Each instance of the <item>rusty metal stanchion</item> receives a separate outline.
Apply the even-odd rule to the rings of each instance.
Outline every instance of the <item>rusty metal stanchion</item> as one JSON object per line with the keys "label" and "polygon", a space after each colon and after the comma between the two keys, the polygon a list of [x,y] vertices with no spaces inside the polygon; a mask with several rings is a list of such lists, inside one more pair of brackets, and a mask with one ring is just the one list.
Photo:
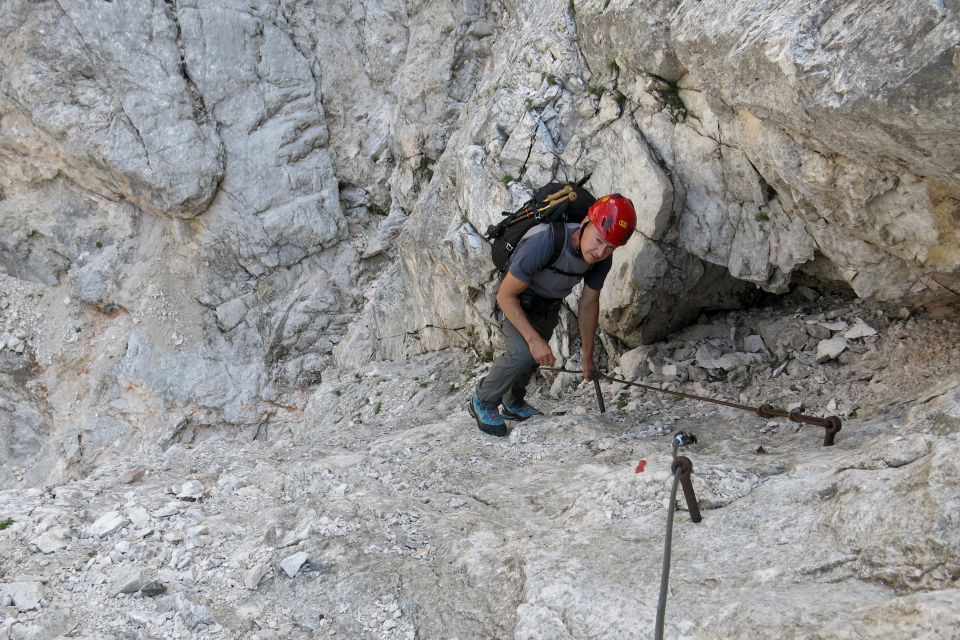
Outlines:
{"label": "rusty metal stanchion", "polygon": [[689,512],[694,523],[699,523],[702,519],[692,483],[691,475],[693,467],[690,459],[685,456],[680,456],[675,459],[672,466],[672,470],[675,474],[679,473],[679,478]]}
{"label": "rusty metal stanchion", "polygon": [[597,398],[600,414],[605,413],[605,406],[599,381],[599,378],[597,374],[594,374],[593,379],[593,383]]}

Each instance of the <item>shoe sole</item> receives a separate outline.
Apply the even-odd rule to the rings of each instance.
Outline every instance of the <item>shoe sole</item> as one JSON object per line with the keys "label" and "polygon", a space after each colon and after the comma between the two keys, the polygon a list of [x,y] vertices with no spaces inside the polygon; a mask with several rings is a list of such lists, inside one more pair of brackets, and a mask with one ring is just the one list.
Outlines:
{"label": "shoe sole", "polygon": [[539,415],[543,415],[542,413],[538,413],[525,417],[515,414],[504,407],[501,411],[501,415],[505,418],[520,422],[524,421],[531,418]]}
{"label": "shoe sole", "polygon": [[489,425],[481,421],[474,409],[472,401],[468,402],[468,411],[475,420],[480,430],[490,435],[498,437],[505,437],[509,433],[505,425]]}

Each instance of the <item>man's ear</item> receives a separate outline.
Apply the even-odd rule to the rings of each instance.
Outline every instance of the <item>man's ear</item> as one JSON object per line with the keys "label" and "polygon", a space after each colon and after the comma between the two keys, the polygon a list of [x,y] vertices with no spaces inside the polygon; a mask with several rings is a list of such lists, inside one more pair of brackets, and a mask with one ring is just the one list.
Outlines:
{"label": "man's ear", "polygon": [[579,230],[580,236],[581,241],[582,241],[586,232],[587,227],[591,224],[589,220],[590,219],[585,219],[582,223]]}

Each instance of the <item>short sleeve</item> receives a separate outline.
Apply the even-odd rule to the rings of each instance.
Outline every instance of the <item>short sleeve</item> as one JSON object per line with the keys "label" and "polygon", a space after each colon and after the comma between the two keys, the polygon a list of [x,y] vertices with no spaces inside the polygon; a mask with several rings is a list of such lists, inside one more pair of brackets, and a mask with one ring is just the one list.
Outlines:
{"label": "short sleeve", "polygon": [[518,244],[511,258],[508,271],[515,277],[525,282],[530,282],[534,275],[547,267],[553,251],[553,241],[552,234],[549,229],[540,233],[527,233]]}
{"label": "short sleeve", "polygon": [[595,265],[584,278],[584,284],[594,290],[601,290],[608,274],[612,267],[612,256],[609,256]]}

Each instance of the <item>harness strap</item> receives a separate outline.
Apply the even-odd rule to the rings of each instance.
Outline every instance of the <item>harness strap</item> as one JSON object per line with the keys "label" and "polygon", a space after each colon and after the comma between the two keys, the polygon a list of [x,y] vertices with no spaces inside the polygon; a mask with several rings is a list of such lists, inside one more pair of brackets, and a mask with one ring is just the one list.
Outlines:
{"label": "harness strap", "polygon": [[526,312],[536,316],[545,316],[560,310],[563,300],[561,299],[548,298],[540,296],[532,291],[528,289],[519,294],[518,300],[522,309]]}
{"label": "harness strap", "polygon": [[551,225],[551,231],[553,235],[553,249],[549,263],[549,269],[559,274],[574,277],[583,277],[587,275],[593,267],[593,265],[588,266],[586,270],[582,272],[570,272],[559,269],[556,265],[565,250],[567,242],[566,224],[562,222],[553,222]]}

